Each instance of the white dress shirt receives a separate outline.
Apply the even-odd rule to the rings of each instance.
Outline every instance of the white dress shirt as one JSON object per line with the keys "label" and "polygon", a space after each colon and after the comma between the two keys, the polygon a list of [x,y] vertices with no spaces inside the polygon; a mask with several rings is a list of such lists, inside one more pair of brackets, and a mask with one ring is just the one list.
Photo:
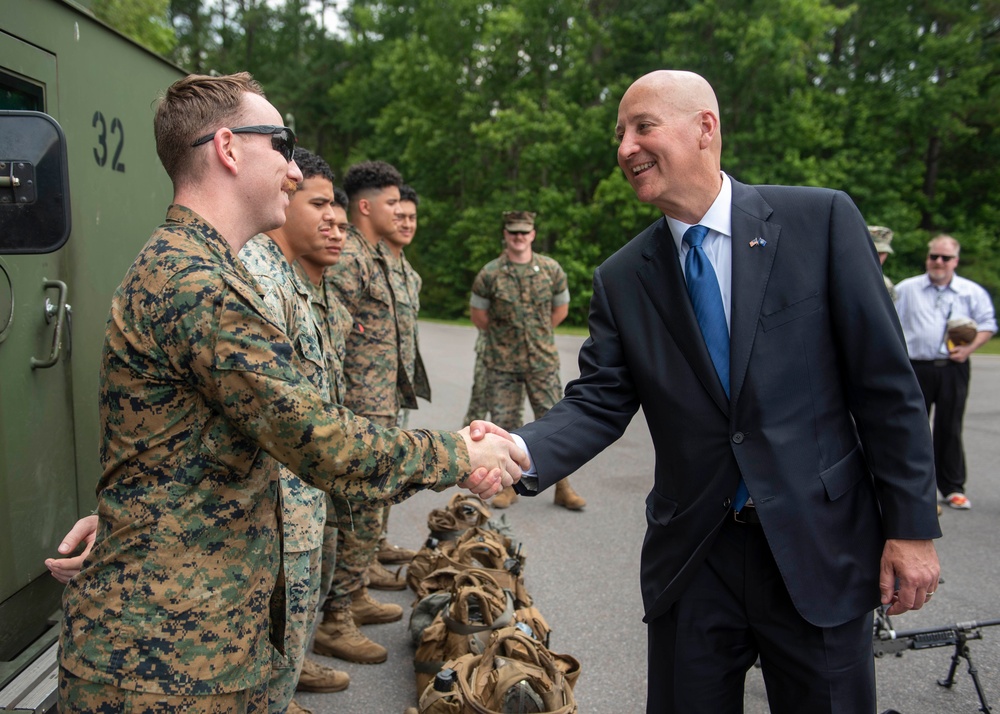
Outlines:
{"label": "white dress shirt", "polygon": [[[709,229],[702,246],[715,272],[719,286],[726,317],[727,327],[731,326],[732,243],[732,190],[731,179],[722,171],[722,187],[713,204],[698,223]],[[692,226],[670,217],[664,216],[676,245],[682,273],[686,277],[686,258],[690,248],[683,240],[684,233]]]}
{"label": "white dress shirt", "polygon": [[978,332],[997,332],[997,325],[993,304],[986,290],[972,281],[954,274],[948,286],[939,287],[933,284],[928,275],[924,274],[904,280],[896,285],[897,298],[895,303],[911,360],[931,360],[947,358],[948,352],[945,337],[948,319],[962,317],[970,318],[976,323]]}

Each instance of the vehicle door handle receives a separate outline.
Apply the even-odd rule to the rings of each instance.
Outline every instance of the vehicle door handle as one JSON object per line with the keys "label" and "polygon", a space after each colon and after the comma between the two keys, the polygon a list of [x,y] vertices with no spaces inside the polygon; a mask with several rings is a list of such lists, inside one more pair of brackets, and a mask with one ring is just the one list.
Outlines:
{"label": "vehicle door handle", "polygon": [[43,284],[45,291],[54,288],[58,290],[57,302],[53,303],[47,296],[45,300],[44,314],[47,324],[56,320],[51,353],[47,359],[43,360],[32,357],[30,361],[32,369],[50,368],[57,363],[62,343],[62,335],[65,324],[68,318],[69,307],[66,303],[67,286],[64,282],[57,280],[50,280],[44,279]]}

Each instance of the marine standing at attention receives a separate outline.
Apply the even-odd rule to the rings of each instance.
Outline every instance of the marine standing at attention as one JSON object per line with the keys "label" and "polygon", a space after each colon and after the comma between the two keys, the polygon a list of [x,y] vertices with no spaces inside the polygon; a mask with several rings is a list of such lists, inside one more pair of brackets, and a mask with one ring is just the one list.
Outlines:
{"label": "marine standing at attention", "polygon": [[[536,213],[526,211],[508,211],[503,214],[503,234],[504,250],[501,256],[485,265],[473,283],[470,307],[471,320],[486,336],[485,364],[488,371],[487,390],[491,420],[502,428],[511,430],[523,424],[523,403],[526,390],[535,418],[540,418],[561,398],[561,387],[559,357],[553,330],[567,317],[570,298],[566,274],[556,260],[533,252]],[[564,477],[556,486],[554,503],[570,510],[581,510],[586,504]],[[518,498],[513,489],[508,487],[491,502],[496,508],[506,508]]]}
{"label": "marine standing at attention", "polygon": [[[302,148],[296,148],[293,157],[303,176],[289,199],[284,226],[255,236],[240,251],[239,258],[261,288],[272,319],[293,344],[303,372],[318,392],[333,403],[338,403],[332,384],[333,375],[327,360],[326,336],[313,314],[309,284],[296,273],[292,263],[303,255],[323,247],[332,228],[334,191],[332,170],[320,157]],[[327,517],[328,494],[305,483],[282,464],[279,468],[283,522],[282,554],[287,596],[285,654],[275,652],[268,688],[269,714],[299,714],[305,710],[292,700],[302,671],[306,687],[331,692],[346,689],[350,676],[305,658],[320,595],[323,533]],[[348,510],[349,504],[340,500],[341,508]]]}
{"label": "marine standing at attention", "polygon": [[[344,187],[350,202],[351,224],[340,261],[325,272],[327,286],[350,312],[354,324],[347,337],[344,368],[346,383],[344,406],[387,429],[396,425],[401,404],[416,407],[414,390],[402,365],[396,301],[388,275],[389,251],[384,239],[396,233],[401,176],[393,166],[381,161],[365,161],[350,167],[344,176]],[[334,580],[323,607],[325,616],[316,633],[314,652],[358,663],[375,664],[387,660],[387,649],[364,634],[357,626],[393,622],[402,618],[402,608],[397,604],[380,602],[368,593],[368,571],[375,562],[382,529],[385,502],[352,503],[352,529],[339,528]]]}

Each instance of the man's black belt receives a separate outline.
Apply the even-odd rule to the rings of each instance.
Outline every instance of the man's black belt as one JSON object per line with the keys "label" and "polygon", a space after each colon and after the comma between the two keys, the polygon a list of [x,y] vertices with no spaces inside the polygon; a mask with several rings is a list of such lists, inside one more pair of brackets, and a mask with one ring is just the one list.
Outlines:
{"label": "man's black belt", "polygon": [[732,511],[733,520],[737,523],[743,525],[761,525],[761,521],[758,513],[754,505],[746,504],[741,511]]}
{"label": "man's black belt", "polygon": [[937,367],[945,367],[955,363],[950,358],[941,358],[940,359],[928,360],[911,360],[912,364],[930,365]]}

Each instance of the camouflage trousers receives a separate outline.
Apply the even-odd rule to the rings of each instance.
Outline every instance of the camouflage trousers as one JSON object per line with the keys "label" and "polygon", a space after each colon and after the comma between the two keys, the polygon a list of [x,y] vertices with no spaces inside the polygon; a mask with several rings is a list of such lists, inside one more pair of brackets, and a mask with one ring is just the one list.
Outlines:
{"label": "camouflage trousers", "polygon": [[[373,505],[368,502],[351,502],[351,516],[353,523],[353,530],[342,528],[337,529],[337,539],[333,581],[323,606],[323,610],[328,612],[349,607],[352,594],[367,585],[367,569],[374,563],[382,531],[385,514],[383,504]],[[396,426],[396,417],[366,417],[380,426],[390,428]]]}
{"label": "camouflage trousers", "polygon": [[485,363],[484,350],[480,348],[481,336],[477,343],[473,385],[463,427],[478,419],[486,419],[490,418],[489,400],[487,391],[489,374]]}
{"label": "camouflage trousers", "polygon": [[108,684],[93,682],[79,678],[60,667],[59,676],[59,698],[58,711],[64,714],[173,714],[180,712],[187,714],[263,714],[267,711],[268,685],[265,681],[255,688],[229,693],[210,695],[168,695],[127,690]]}
{"label": "camouflage trousers", "polygon": [[331,589],[334,577],[337,551],[338,531],[339,526],[334,507],[328,495],[327,502],[327,515],[324,527],[321,559],[320,602],[324,603]]}
{"label": "camouflage trousers", "polygon": [[270,714],[284,714],[294,694],[315,621],[320,594],[322,548],[315,548],[310,550],[283,554],[287,596],[285,639],[285,656],[281,655],[276,649],[273,653],[271,674],[268,686],[268,710]]}
{"label": "camouflage trousers", "polygon": [[562,388],[558,372],[553,370],[524,373],[514,373],[491,370],[488,375],[488,400],[491,419],[497,425],[509,431],[516,429],[524,424],[523,405],[526,391],[535,419],[541,418],[561,397]]}

